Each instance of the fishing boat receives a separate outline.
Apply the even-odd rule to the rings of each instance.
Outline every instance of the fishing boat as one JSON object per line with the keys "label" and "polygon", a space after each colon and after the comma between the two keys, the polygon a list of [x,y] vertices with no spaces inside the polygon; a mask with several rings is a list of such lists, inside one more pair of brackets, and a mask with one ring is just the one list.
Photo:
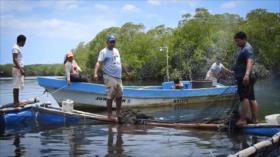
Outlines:
{"label": "fishing boat", "polygon": [[[217,101],[232,100],[237,90],[236,86],[227,86],[219,84],[212,86],[212,82],[208,81],[180,81],[184,84],[183,89],[173,89],[174,85],[174,82],[163,82],[161,86],[124,86],[123,91],[123,100],[122,107],[139,107],[158,106],[174,104],[181,103],[179,104],[200,103],[209,102],[213,101]],[[80,109],[84,108],[97,107],[106,107],[106,88],[103,84],[87,83],[72,83],[68,86],[66,81],[62,79],[51,78],[45,77],[38,77],[37,80],[40,86],[44,87],[47,91],[51,93],[55,100],[60,104],[63,100],[68,99],[74,100],[75,104],[75,108],[79,108]],[[219,99],[216,98],[219,96]]]}
{"label": "fishing boat", "polygon": [[51,107],[50,104],[37,102],[29,105],[27,105],[24,107],[19,107],[13,108],[15,107],[1,108],[0,111],[0,128],[2,129],[8,127],[15,127],[25,125],[33,124],[35,123],[41,125],[52,125],[71,124],[75,124],[89,122],[92,124],[96,124],[113,123],[117,122],[116,118],[112,118],[108,119],[108,117],[104,115],[89,113],[75,110],[69,111],[64,111],[63,108],[59,108]]}

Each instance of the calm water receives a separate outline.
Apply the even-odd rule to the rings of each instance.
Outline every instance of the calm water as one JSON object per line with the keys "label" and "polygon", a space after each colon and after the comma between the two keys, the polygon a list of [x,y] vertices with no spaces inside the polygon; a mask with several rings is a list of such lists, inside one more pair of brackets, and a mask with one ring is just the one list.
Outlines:
{"label": "calm water", "polygon": [[[190,130],[184,130],[167,128],[139,126],[103,125],[76,125],[74,126],[64,126],[58,127],[50,126],[47,128],[23,128],[17,132],[9,131],[4,135],[0,135],[0,156],[24,156],[28,157],[33,156],[116,156],[158,156],[162,157],[185,156],[207,156],[211,157],[216,156],[224,156],[232,154],[253,143],[266,139],[268,137],[260,137],[238,134],[230,134],[222,132]],[[276,113],[280,113],[280,82],[266,80],[264,81],[259,81],[256,87],[256,95],[260,109],[260,113],[258,117],[259,121],[264,120],[264,115]],[[193,107],[169,107],[144,110],[142,111],[159,118],[168,119],[188,118],[198,113],[198,106]],[[26,80],[25,84],[25,88],[21,93],[21,99],[25,99],[36,96],[40,96],[40,101],[50,101],[57,106],[55,100],[49,95],[42,95],[44,89],[38,86],[36,80]],[[12,86],[11,81],[7,80],[5,81],[0,81],[0,105],[12,102],[12,96],[11,92]],[[280,155],[280,149],[276,149],[276,154],[271,156],[276,156]],[[209,115],[211,112],[215,110],[209,110]]]}

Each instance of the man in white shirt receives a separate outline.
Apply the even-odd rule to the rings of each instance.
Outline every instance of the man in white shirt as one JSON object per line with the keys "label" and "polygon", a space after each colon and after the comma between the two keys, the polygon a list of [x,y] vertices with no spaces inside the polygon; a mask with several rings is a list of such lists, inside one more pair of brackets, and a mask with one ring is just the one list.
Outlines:
{"label": "man in white shirt", "polygon": [[17,38],[17,43],[13,46],[12,50],[13,62],[12,74],[13,78],[13,96],[15,108],[16,107],[24,106],[26,104],[19,101],[19,89],[22,89],[24,85],[24,74],[25,76],[24,67],[22,51],[22,47],[25,45],[26,39],[27,38],[23,35],[19,35]]}
{"label": "man in white shirt", "polygon": [[208,71],[206,76],[206,80],[212,80],[213,84],[213,86],[217,85],[217,81],[220,76],[221,72],[224,71],[230,74],[234,73],[228,69],[221,63],[220,62],[220,58],[217,58],[217,61],[211,65],[210,69]]}
{"label": "man in white shirt", "polygon": [[126,70],[122,65],[121,62],[120,54],[117,48],[115,48],[115,43],[116,41],[114,36],[112,35],[108,35],[107,37],[106,44],[107,42],[107,47],[106,47],[100,51],[98,58],[98,60],[93,71],[93,76],[94,80],[97,80],[98,78],[97,72],[101,64],[103,65],[103,69],[102,67],[103,73],[104,83],[106,87],[107,97],[108,118],[111,118],[112,114],[112,105],[114,98],[116,102],[116,115],[119,116],[121,108],[123,91],[122,80],[121,81],[122,73],[122,69],[126,72],[127,76],[128,74]]}

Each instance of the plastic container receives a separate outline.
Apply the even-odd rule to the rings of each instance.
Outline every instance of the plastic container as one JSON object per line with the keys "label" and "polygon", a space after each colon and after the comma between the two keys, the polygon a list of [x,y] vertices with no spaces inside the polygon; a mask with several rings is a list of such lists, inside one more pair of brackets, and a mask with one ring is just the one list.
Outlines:
{"label": "plastic container", "polygon": [[73,112],[74,102],[73,100],[68,99],[64,101],[62,101],[62,111],[65,112]]}
{"label": "plastic container", "polygon": [[275,125],[279,125],[280,123],[280,114],[274,114],[266,116],[265,115],[265,119],[268,124]]}

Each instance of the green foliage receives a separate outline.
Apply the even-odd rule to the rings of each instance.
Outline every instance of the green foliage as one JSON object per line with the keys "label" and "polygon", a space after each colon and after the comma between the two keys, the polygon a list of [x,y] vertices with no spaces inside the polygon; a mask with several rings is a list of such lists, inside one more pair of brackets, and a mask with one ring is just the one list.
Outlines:
{"label": "green foliage", "polygon": [[132,75],[134,79],[156,79],[161,80],[166,77],[166,52],[161,52],[160,47],[168,46],[169,62],[169,69],[171,78],[180,77],[178,78],[200,79],[204,77],[208,69],[218,56],[222,58],[222,62],[225,66],[230,68],[234,65],[235,57],[235,53],[237,49],[233,40],[234,34],[241,30],[247,33],[249,38],[249,42],[253,45],[256,51],[258,65],[256,67],[261,74],[260,76],[264,77],[268,75],[267,71],[276,72],[280,70],[279,63],[280,58],[279,47],[280,32],[279,28],[280,26],[279,13],[271,13],[261,9],[257,9],[250,12],[245,19],[235,14],[210,14],[206,8],[197,8],[196,13],[193,17],[189,14],[182,15],[182,19],[178,23],[178,27],[173,29],[160,25],[145,32],[143,24],[126,23],[121,27],[112,27],[104,30],[96,35],[94,39],[87,44],[79,45],[75,50],[77,62],[82,63],[82,67],[86,69],[87,72],[91,73],[100,50],[106,46],[105,39],[107,34],[114,34],[117,38],[117,43],[116,47],[120,50],[122,61]]}
{"label": "green foliage", "polygon": [[[34,64],[32,65],[26,65],[24,68],[26,77],[27,76],[63,76],[64,74],[64,68],[63,64]],[[6,64],[4,65],[0,65],[0,76],[3,77],[11,77],[12,75],[11,73],[13,64]]]}
{"label": "green foliage", "polygon": [[[243,31],[248,35],[248,40],[254,48],[256,53],[256,68],[260,77],[266,77],[272,73],[280,73],[280,14],[268,12],[263,9],[256,9],[247,14],[245,19],[235,14],[223,13],[225,14],[210,14],[206,8],[197,8],[194,17],[189,14],[183,14],[181,19],[178,23],[178,27],[173,29],[162,25],[157,26],[146,31],[143,24],[137,24],[129,22],[119,27],[111,27],[99,32],[89,43],[79,43],[77,47],[73,50],[75,59],[83,70],[84,75],[90,76],[100,51],[106,46],[106,36],[113,33],[117,39],[116,47],[119,49],[122,61],[127,68],[133,79],[163,80],[166,76],[166,68],[169,69],[171,79],[178,78],[187,79],[202,79],[210,66],[218,57],[222,58],[222,62],[226,67],[231,68],[234,64],[237,48],[233,39],[234,34],[239,31]],[[63,65],[34,65],[26,66],[27,75],[64,75]],[[0,70],[4,76],[10,75],[11,65],[1,65]],[[160,51],[160,47],[168,47],[169,63],[168,68],[166,65],[166,56],[167,50]]]}

